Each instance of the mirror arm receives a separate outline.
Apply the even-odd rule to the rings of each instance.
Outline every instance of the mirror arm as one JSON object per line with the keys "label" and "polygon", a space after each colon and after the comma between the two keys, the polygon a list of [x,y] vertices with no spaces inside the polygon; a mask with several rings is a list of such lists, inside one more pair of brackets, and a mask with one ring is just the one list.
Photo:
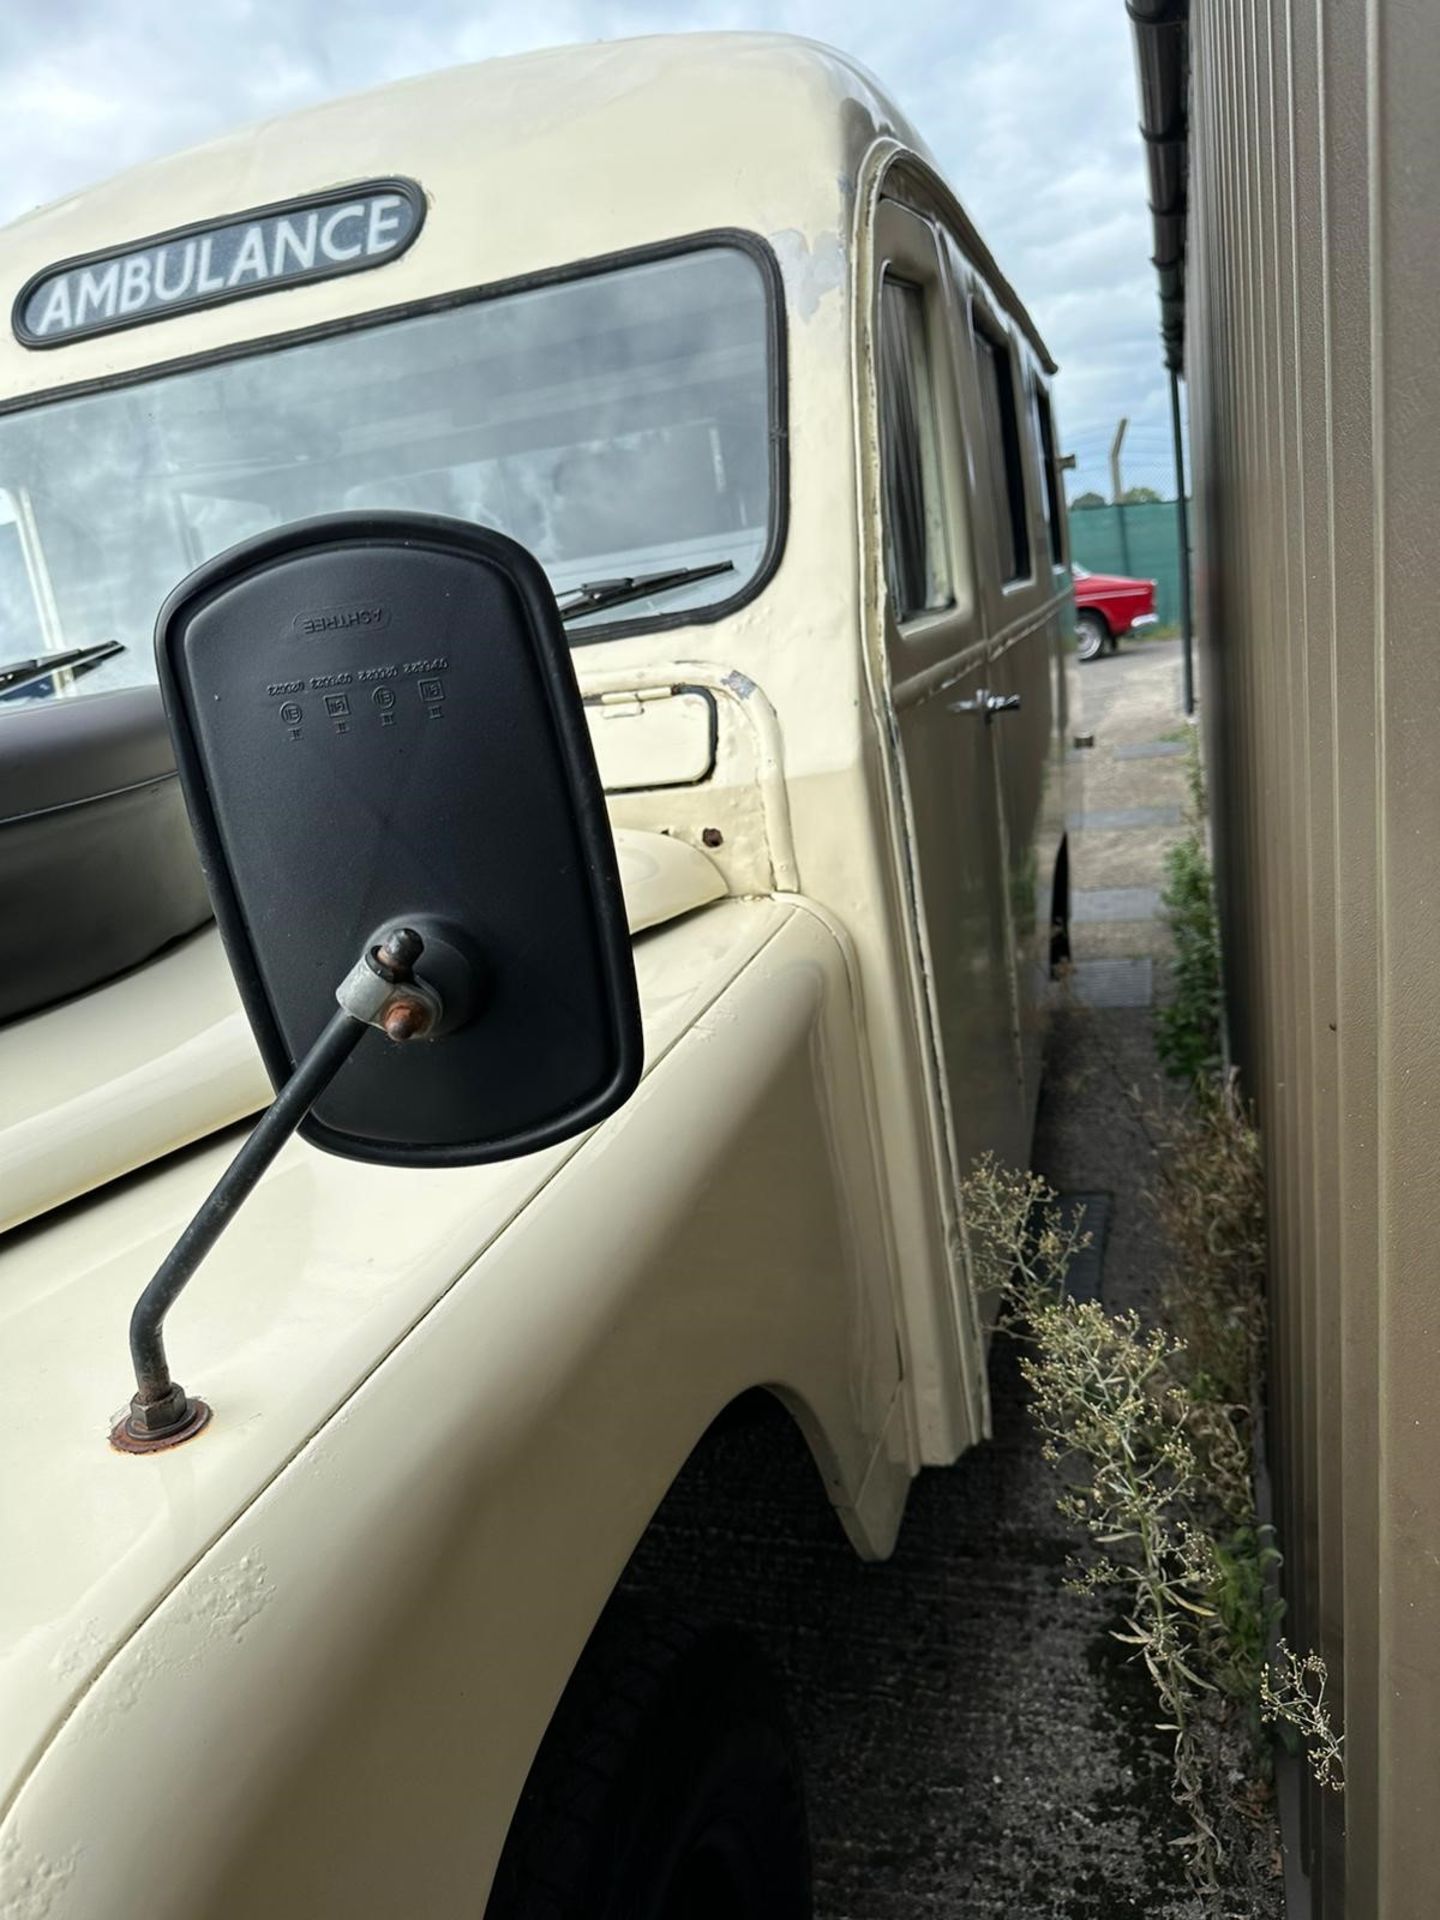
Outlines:
{"label": "mirror arm", "polygon": [[442,1008],[433,989],[414,978],[413,967],[424,947],[419,934],[401,928],[371,946],[337,991],[338,1009],[274,1099],[139,1298],[131,1315],[129,1342],[137,1387],[128,1410],[111,1431],[111,1443],[122,1452],[150,1452],[177,1445],[200,1431],[211,1417],[207,1403],[188,1395],[170,1375],[162,1329],[169,1310],[246,1198],[371,1026],[377,1026],[396,1042],[426,1036],[438,1023]]}

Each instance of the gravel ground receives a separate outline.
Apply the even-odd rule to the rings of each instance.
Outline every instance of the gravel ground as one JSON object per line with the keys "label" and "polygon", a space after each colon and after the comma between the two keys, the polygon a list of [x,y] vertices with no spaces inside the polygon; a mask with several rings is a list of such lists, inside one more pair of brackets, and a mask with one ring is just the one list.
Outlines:
{"label": "gravel ground", "polygon": [[[990,1359],[995,1437],[952,1467],[920,1475],[893,1559],[877,1567],[856,1562],[815,1490],[814,1473],[786,1418],[760,1401],[721,1436],[663,1511],[628,1578],[638,1592],[692,1582],[701,1612],[748,1621],[785,1677],[807,1761],[819,1920],[1019,1920],[1123,1920],[1123,1916],[1268,1916],[1274,1902],[1187,1902],[1173,1839],[1178,1829],[1149,1683],[1110,1636],[1113,1603],[1105,1596],[1073,1597],[1061,1584],[1077,1537],[1055,1512],[1056,1483],[1029,1425],[1013,1345],[999,1340]],[[1150,1304],[1164,1253],[1144,1192],[1147,1154],[1126,1088],[1160,1094],[1148,1007],[1070,1008],[1056,1016],[1033,1163],[1060,1191],[1110,1197],[1101,1284],[1107,1305]],[[1084,788],[1072,796],[1072,885],[1090,892],[1153,888],[1184,797],[1184,757],[1113,752],[1176,735],[1179,646],[1153,642],[1078,670],[1074,727],[1097,734],[1096,750],[1076,757]],[[1077,922],[1076,960],[1150,957],[1162,993],[1167,943],[1156,920]],[[1136,823],[1115,827],[1114,815],[1144,811]]]}

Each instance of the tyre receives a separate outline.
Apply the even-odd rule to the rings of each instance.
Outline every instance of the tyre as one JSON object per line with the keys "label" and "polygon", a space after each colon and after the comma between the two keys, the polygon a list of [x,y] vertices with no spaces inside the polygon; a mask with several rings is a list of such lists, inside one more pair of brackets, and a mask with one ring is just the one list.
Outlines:
{"label": "tyre", "polygon": [[797,1753],[776,1682],[758,1653],[743,1636],[726,1629],[703,1632],[672,1622],[651,1623],[617,1608],[601,1622],[556,1712],[519,1803],[487,1907],[487,1920],[810,1920],[809,1849]]}
{"label": "tyre", "polygon": [[1104,652],[1111,638],[1108,626],[1101,614],[1088,610],[1083,610],[1076,615],[1076,648],[1079,659],[1083,661],[1092,661]]}

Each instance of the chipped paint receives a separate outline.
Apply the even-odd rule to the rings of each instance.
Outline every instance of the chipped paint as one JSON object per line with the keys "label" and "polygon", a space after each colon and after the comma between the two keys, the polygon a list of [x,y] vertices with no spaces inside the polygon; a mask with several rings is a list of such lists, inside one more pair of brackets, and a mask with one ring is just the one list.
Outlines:
{"label": "chipped paint", "polygon": [[200,1575],[183,1591],[182,1602],[188,1620],[201,1627],[207,1640],[212,1642],[222,1638],[237,1640],[273,1597],[275,1589],[258,1554],[246,1553],[236,1563]]}
{"label": "chipped paint", "polygon": [[108,1650],[106,1639],[95,1620],[87,1620],[74,1636],[57,1647],[50,1660],[51,1670],[63,1684],[73,1685],[95,1671],[102,1663]]}
{"label": "chipped paint", "polygon": [[55,1859],[26,1851],[13,1820],[0,1838],[0,1920],[45,1920],[55,1909],[55,1902],[64,1891],[73,1873],[78,1854],[77,1849]]}
{"label": "chipped paint", "polygon": [[110,1671],[108,1687],[95,1695],[95,1711],[103,1716],[128,1715],[157,1675],[186,1673],[200,1666],[216,1650],[242,1641],[246,1631],[274,1596],[276,1590],[259,1555],[247,1552],[234,1562],[196,1573],[176,1591],[163,1633],[151,1633],[135,1641]]}
{"label": "chipped paint", "polygon": [[845,248],[839,234],[834,232],[821,233],[811,242],[801,230],[791,227],[769,234],[770,243],[780,263],[789,307],[796,317],[804,321],[812,320],[827,296],[840,294],[846,282],[847,262]]}

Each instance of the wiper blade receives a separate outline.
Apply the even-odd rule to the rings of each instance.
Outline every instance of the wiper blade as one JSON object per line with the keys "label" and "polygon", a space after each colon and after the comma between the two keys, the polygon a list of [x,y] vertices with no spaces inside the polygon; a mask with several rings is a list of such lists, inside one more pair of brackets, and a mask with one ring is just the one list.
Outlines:
{"label": "wiper blade", "polygon": [[567,622],[576,618],[663,592],[682,585],[734,571],[734,561],[726,560],[706,565],[681,567],[639,576],[626,576],[582,584],[559,597],[563,602],[560,608],[562,622]]}
{"label": "wiper blade", "polygon": [[124,644],[112,639],[89,647],[72,649],[9,663],[0,667],[0,697],[67,669],[82,673],[125,650]]}

